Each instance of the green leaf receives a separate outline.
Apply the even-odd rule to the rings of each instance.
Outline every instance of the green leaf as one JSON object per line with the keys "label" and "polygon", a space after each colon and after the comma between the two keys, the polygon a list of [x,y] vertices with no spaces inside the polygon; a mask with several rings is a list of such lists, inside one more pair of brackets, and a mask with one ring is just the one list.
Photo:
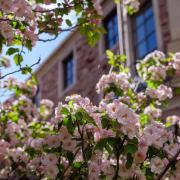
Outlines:
{"label": "green leaf", "polygon": [[11,48],[13,47],[9,48],[6,52],[6,55],[11,55],[17,52],[19,52],[19,49],[17,48]]}
{"label": "green leaf", "polygon": [[70,113],[68,109],[64,107],[62,107],[61,110],[61,114],[65,115],[69,115]]}
{"label": "green leaf", "polygon": [[18,122],[19,117],[19,113],[17,112],[12,112],[14,111],[10,112],[9,112],[8,116],[10,120],[16,123]]}
{"label": "green leaf", "polygon": [[82,166],[82,162],[75,162],[74,161],[73,166],[75,169],[80,169]]}
{"label": "green leaf", "polygon": [[111,60],[112,59],[114,58],[114,55],[112,51],[108,50],[107,49],[106,54],[107,58]]}
{"label": "green leaf", "polygon": [[151,146],[148,148],[148,152],[147,153],[149,158],[154,158],[152,157],[157,156],[161,158],[167,157],[166,156],[166,155],[164,151],[165,150],[154,148],[156,147]]}
{"label": "green leaf", "polygon": [[129,144],[128,142],[128,144],[124,146],[124,150],[126,154],[127,153],[134,154],[138,149],[138,148],[137,144]]}
{"label": "green leaf", "polygon": [[175,87],[173,91],[174,91],[174,95],[180,95],[180,87]]}
{"label": "green leaf", "polygon": [[103,116],[101,117],[102,121],[101,119],[102,127],[104,128],[108,128],[110,125],[110,118],[109,120],[108,116]]}
{"label": "green leaf", "polygon": [[68,106],[71,108],[73,108],[73,102],[74,104],[73,100],[71,100],[68,102]]}
{"label": "green leaf", "polygon": [[66,127],[69,133],[72,134],[74,133],[74,130],[75,128],[71,117],[66,117],[65,119],[64,117],[63,123]]}
{"label": "green leaf", "polygon": [[127,159],[126,164],[125,164],[127,169],[130,169],[132,165],[133,161],[133,158],[131,154],[129,152],[127,155]]}
{"label": "green leaf", "polygon": [[20,63],[24,60],[23,59],[22,55],[18,54],[16,54],[13,58],[16,65],[22,64]]}
{"label": "green leaf", "polygon": [[68,151],[66,152],[66,156],[69,161],[69,162],[73,162],[74,160],[74,154],[72,152]]}
{"label": "green leaf", "polygon": [[169,121],[167,121],[165,125],[167,128],[172,126],[171,122]]}
{"label": "green leaf", "polygon": [[68,19],[65,20],[67,25],[70,27],[72,26],[72,22]]}
{"label": "green leaf", "polygon": [[146,125],[149,121],[149,116],[147,114],[141,113],[140,116],[140,122],[142,126]]}
{"label": "green leaf", "polygon": [[23,75],[24,74],[27,74],[32,72],[32,69],[29,67],[23,67],[21,71]]}
{"label": "green leaf", "polygon": [[102,140],[98,141],[95,147],[95,149],[100,149],[101,151],[104,147],[105,149],[107,145],[111,147],[115,145],[117,142],[115,138],[107,137],[109,138],[100,139]]}
{"label": "green leaf", "polygon": [[147,180],[154,180],[154,173],[151,172],[151,168],[147,167],[145,171],[145,173]]}

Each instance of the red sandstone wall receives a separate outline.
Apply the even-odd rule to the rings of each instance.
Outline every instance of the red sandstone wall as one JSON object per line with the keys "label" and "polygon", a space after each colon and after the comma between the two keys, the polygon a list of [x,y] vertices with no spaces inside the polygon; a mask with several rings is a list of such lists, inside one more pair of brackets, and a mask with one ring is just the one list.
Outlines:
{"label": "red sandstone wall", "polygon": [[49,70],[40,80],[40,89],[41,99],[48,99],[52,100],[56,105],[58,101],[57,96],[58,98],[58,62],[54,64]]}
{"label": "red sandstone wall", "polygon": [[97,103],[99,98],[95,90],[96,83],[97,83],[102,74],[106,73],[108,68],[106,59],[101,60],[100,62],[99,55],[98,44],[94,47],[90,47],[84,37],[81,37],[81,38],[77,40],[75,49],[74,54],[75,52],[76,62],[76,83],[72,89],[66,93],[64,95],[61,100],[63,100],[65,96],[70,94],[77,93],[85,97],[86,96],[90,98],[93,103]]}

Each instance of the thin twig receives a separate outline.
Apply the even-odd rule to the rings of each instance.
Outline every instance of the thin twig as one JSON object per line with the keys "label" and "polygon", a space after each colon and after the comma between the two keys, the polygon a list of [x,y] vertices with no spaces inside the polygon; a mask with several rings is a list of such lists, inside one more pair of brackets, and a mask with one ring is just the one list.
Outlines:
{"label": "thin twig", "polygon": [[121,142],[119,147],[121,148],[118,148],[117,146],[117,152],[116,156],[117,160],[116,158],[117,162],[116,160],[117,163],[116,168],[114,179],[115,180],[119,179],[118,178],[119,168],[119,160],[122,148],[123,148],[124,143],[126,139],[126,136],[124,136],[123,140]]}
{"label": "thin twig", "polygon": [[[22,67],[12,72],[6,74],[0,77],[0,79],[2,79],[9,75],[11,75],[21,71],[28,66],[23,66],[25,67]],[[38,60],[38,61],[33,64],[30,66],[29,67],[31,68],[36,65],[40,63],[41,59],[40,56]]]}
{"label": "thin twig", "polygon": [[[39,38],[38,41],[45,42],[49,42],[54,40],[63,32],[73,31],[73,30],[79,26],[81,25],[77,25],[77,24],[69,28],[63,29],[60,30],[60,33],[59,33],[52,38],[47,39],[43,39]],[[48,30],[53,30],[51,29],[45,29],[41,31],[37,34],[47,33],[49,33],[45,31]]]}
{"label": "thin twig", "polygon": [[161,180],[165,174],[171,166],[172,165],[177,163],[177,157],[178,157],[180,153],[180,148],[172,159],[171,159],[166,167],[162,172],[157,178],[156,180]]}

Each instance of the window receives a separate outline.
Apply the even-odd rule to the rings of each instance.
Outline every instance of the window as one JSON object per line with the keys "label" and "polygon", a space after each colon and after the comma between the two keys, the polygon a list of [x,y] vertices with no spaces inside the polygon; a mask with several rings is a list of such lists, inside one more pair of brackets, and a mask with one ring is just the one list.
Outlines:
{"label": "window", "polygon": [[112,11],[114,12],[110,14],[111,15],[106,18],[108,19],[105,19],[105,23],[104,23],[106,31],[107,31],[106,38],[105,36],[106,43],[106,47],[107,49],[111,49],[118,41],[118,26],[117,13],[116,11]]}
{"label": "window", "polygon": [[73,56],[72,54],[63,62],[64,76],[64,88],[66,88],[74,83],[74,63]]}
{"label": "window", "polygon": [[134,40],[135,58],[137,59],[141,59],[150,52],[156,49],[157,49],[157,43],[156,34],[154,17],[153,12],[153,8],[151,4],[149,6],[149,4],[142,8],[138,14],[134,16],[133,21],[133,32]]}

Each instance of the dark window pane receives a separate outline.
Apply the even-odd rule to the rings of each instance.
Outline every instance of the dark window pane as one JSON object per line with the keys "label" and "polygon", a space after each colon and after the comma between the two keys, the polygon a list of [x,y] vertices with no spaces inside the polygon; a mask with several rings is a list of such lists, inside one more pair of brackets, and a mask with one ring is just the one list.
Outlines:
{"label": "dark window pane", "polygon": [[153,16],[153,11],[152,6],[148,8],[145,12],[145,18],[147,18],[151,16]]}
{"label": "dark window pane", "polygon": [[134,44],[136,55],[136,59],[141,59],[148,53],[157,48],[157,42],[156,37],[155,24],[153,12],[152,6],[150,6],[140,10],[138,14],[134,16],[134,28],[133,26],[134,34]]}
{"label": "dark window pane", "polygon": [[147,40],[148,44],[148,51],[150,52],[156,49],[157,47],[157,42],[156,37],[154,32],[151,36],[149,36]]}
{"label": "dark window pane", "polygon": [[137,48],[137,54],[138,58],[141,58],[145,56],[147,52],[147,50],[146,43],[144,42],[140,44],[139,44]]}
{"label": "dark window pane", "polygon": [[144,19],[143,15],[139,15],[139,17],[138,15],[135,21],[136,27],[140,26],[139,25],[143,23]]}
{"label": "dark window pane", "polygon": [[113,47],[118,41],[118,26],[117,17],[117,13],[113,13],[115,14],[111,14],[108,19],[106,19],[105,23],[105,27],[107,32],[106,37],[106,45],[108,49],[109,47],[109,49]]}
{"label": "dark window pane", "polygon": [[138,43],[144,39],[146,34],[145,33],[145,28],[146,27],[142,26],[138,28],[137,31],[137,37],[136,35],[137,39],[137,43]]}
{"label": "dark window pane", "polygon": [[73,85],[74,79],[74,74],[73,72],[74,68],[74,64],[72,55],[70,56],[65,60],[64,65],[64,86],[65,88],[71,85],[72,83]]}
{"label": "dark window pane", "polygon": [[146,26],[147,34],[153,33],[151,32],[155,31],[155,27],[154,18],[152,17],[148,19],[145,23],[146,23]]}

